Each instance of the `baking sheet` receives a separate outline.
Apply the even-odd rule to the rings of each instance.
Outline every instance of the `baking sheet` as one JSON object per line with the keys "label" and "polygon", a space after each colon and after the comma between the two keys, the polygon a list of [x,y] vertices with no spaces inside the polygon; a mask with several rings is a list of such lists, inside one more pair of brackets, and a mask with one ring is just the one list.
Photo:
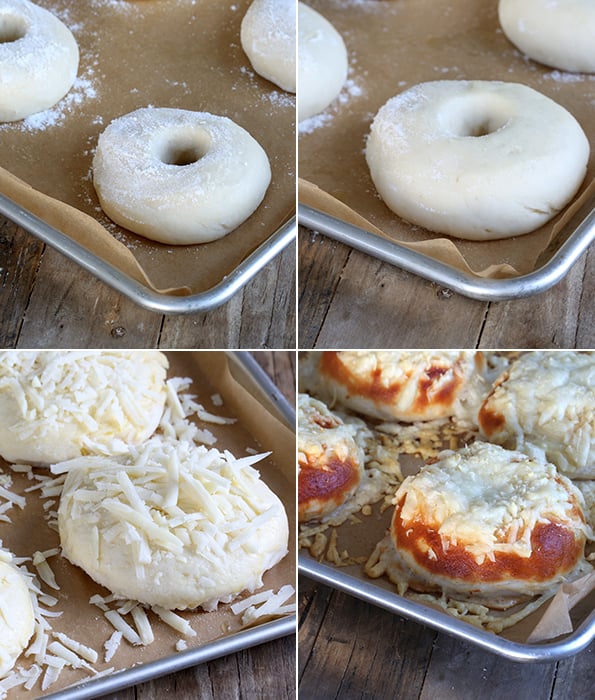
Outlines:
{"label": "baking sheet", "polygon": [[[448,265],[465,274],[488,280],[512,278],[530,273],[546,263],[568,233],[564,228],[564,213],[536,232],[502,241],[474,242],[441,237],[402,221],[388,209],[376,194],[364,157],[365,140],[375,113],[391,97],[420,82],[444,79],[472,79],[516,81],[533,87],[568,109],[577,118],[593,145],[595,135],[591,111],[595,93],[595,75],[565,73],[542,66],[523,57],[507,40],[499,27],[496,3],[486,3],[481,0],[462,0],[456,3],[439,0],[309,0],[309,4],[327,17],[343,35],[350,56],[350,75],[339,99],[322,114],[300,125],[299,150],[300,203],[370,231],[379,239],[385,238],[426,257],[430,265],[434,261]],[[575,201],[577,207],[592,209],[595,196],[595,156],[592,152],[586,179]]]}
{"label": "baking sheet", "polygon": [[[255,74],[240,46],[239,27],[250,0],[222,3],[215,0],[148,0],[140,2],[121,0],[41,0],[38,4],[55,13],[73,32],[81,50],[79,73],[72,91],[52,109],[19,122],[0,125],[0,193],[137,282],[163,294],[182,295],[203,293],[224,280],[295,214],[295,98]],[[223,114],[247,129],[262,145],[271,161],[272,182],[261,206],[242,226],[221,240],[195,246],[169,246],[144,239],[113,224],[100,210],[91,179],[91,163],[98,136],[112,119],[143,106],[172,107]]]}
{"label": "baking sheet", "polygon": [[[53,694],[71,684],[86,679],[85,688],[68,691],[67,697],[92,697],[102,692],[126,686],[280,636],[295,633],[295,616],[288,616],[243,630],[240,619],[231,612],[229,605],[222,605],[212,613],[196,612],[180,613],[198,633],[196,637],[185,638],[189,651],[177,653],[174,646],[182,635],[161,622],[150,612],[149,616],[155,635],[155,643],[145,647],[133,647],[124,641],[109,664],[103,663],[103,644],[114,631],[98,608],[87,603],[94,593],[106,595],[107,591],[90,580],[84,572],[60,557],[53,557],[49,562],[62,589],[55,595],[60,599],[55,609],[63,611],[62,617],[52,620],[53,630],[62,632],[95,649],[101,659],[94,665],[97,670],[114,667],[116,673],[94,681],[87,673],[66,668],[47,692]],[[239,418],[237,424],[224,426],[204,424],[218,439],[217,448],[230,450],[237,455],[246,454],[246,448],[272,451],[272,456],[256,465],[267,483],[284,502],[290,523],[289,554],[264,576],[264,589],[276,589],[290,582],[295,588],[295,437],[287,425],[293,412],[285,405],[281,413],[275,408],[279,395],[272,401],[262,398],[272,394],[266,384],[256,399],[243,385],[263,387],[262,376],[252,376],[253,365],[241,352],[230,356],[221,352],[174,351],[167,353],[171,364],[168,376],[188,376],[194,380],[189,392],[198,395],[198,401],[212,413]],[[17,556],[31,556],[36,550],[43,551],[58,546],[58,534],[48,528],[43,516],[42,500],[34,494],[27,494],[27,507],[22,511],[15,508],[9,511],[13,524],[0,523],[0,540]],[[40,697],[40,685],[31,691],[15,688],[7,695],[10,700]],[[20,492],[32,483],[14,474],[13,492]],[[215,406],[210,398],[217,392],[225,401],[222,407]],[[6,472],[9,468],[0,459],[0,467]]]}
{"label": "baking sheet", "polygon": [[[398,595],[396,586],[385,574],[373,579],[364,573],[364,566],[376,546],[390,529],[394,506],[386,507],[382,499],[373,505],[368,515],[361,511],[355,513],[356,519],[349,519],[338,526],[330,526],[324,533],[328,539],[321,554],[317,559],[305,546],[299,550],[298,567],[301,573],[386,609],[478,645],[483,648],[517,661],[547,661],[571,655],[586,647],[595,637],[595,572],[576,586],[581,596],[566,618],[567,603],[563,600],[561,610],[554,616],[544,617],[553,599],[547,600],[537,609],[513,625],[496,634],[448,614],[440,607],[407,595]],[[403,477],[416,472],[426,461],[410,447],[399,452],[398,459]],[[449,427],[444,434],[444,447],[452,448],[451,437],[456,437],[460,446],[467,444],[478,438],[465,428],[455,431]],[[328,561],[325,556],[333,531],[337,536],[333,546],[347,565],[337,565]],[[376,431],[379,441],[392,457],[396,458],[394,446],[388,447],[384,440],[390,444],[390,430]],[[412,427],[394,420],[395,438],[404,432],[409,436],[406,442],[413,444]],[[348,412],[364,420],[372,430],[380,422],[356,413]],[[419,436],[428,442],[428,427],[421,422]],[[590,542],[586,553],[595,552],[595,547]],[[535,634],[536,626],[541,622],[541,635]],[[347,563],[358,559],[364,563]],[[567,592],[575,585],[570,583]],[[439,449],[431,442],[433,448]]]}

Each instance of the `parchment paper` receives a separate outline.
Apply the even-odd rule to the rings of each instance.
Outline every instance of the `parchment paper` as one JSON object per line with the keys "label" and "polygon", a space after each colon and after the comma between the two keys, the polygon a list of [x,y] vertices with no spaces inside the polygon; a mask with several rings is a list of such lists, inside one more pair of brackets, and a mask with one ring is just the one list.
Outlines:
{"label": "parchment paper", "polygon": [[[196,293],[213,287],[272,234],[295,210],[295,98],[254,73],[240,45],[240,24],[250,0],[227,2],[213,0],[86,0],[39,0],[38,4],[53,12],[70,28],[79,44],[81,55],[78,79],[70,93],[54,108],[23,121],[0,125],[0,191],[123,271],[151,288],[175,294]],[[171,107],[209,112],[229,117],[247,130],[263,146],[271,162],[272,180],[264,200],[255,213],[235,231],[216,242],[190,246],[169,246],[147,240],[115,225],[101,211],[91,180],[91,162],[99,133],[115,118],[144,106]]]}
{"label": "parchment paper", "polygon": [[[221,352],[199,352],[180,351],[167,353],[170,360],[169,376],[186,376],[194,379],[190,392],[198,395],[198,401],[207,409],[218,415],[238,418],[237,424],[224,426],[201,424],[218,437],[217,449],[228,449],[237,456],[245,454],[247,446],[262,451],[272,451],[272,455],[256,465],[263,478],[284,503],[290,523],[289,554],[263,577],[265,589],[277,589],[286,584],[296,585],[295,558],[295,436],[233,378],[230,372],[226,355]],[[123,640],[113,659],[107,664],[103,663],[104,654],[103,645],[114,631],[99,609],[87,602],[93,594],[108,595],[108,591],[95,583],[80,569],[58,555],[49,560],[61,590],[56,592],[42,585],[43,589],[59,598],[55,609],[63,611],[63,616],[52,620],[53,631],[64,633],[96,650],[101,658],[94,666],[98,671],[111,667],[120,670],[175,654],[175,644],[182,636],[149,612],[149,617],[156,639],[147,647],[133,647]],[[0,541],[17,556],[30,556],[37,550],[42,551],[59,546],[58,535],[48,527],[43,515],[42,502],[34,493],[24,494],[24,489],[32,484],[24,476],[14,475],[13,491],[27,496],[27,504],[25,510],[14,508],[9,511],[13,524],[0,523]],[[194,612],[181,613],[197,633],[196,637],[185,637],[189,650],[241,630],[241,621],[231,611],[229,605],[221,605],[212,613]],[[48,689],[47,694],[87,677],[87,672],[64,669],[58,681]],[[8,692],[10,700],[22,699],[31,700],[42,695],[39,684],[30,691],[16,688]],[[225,404],[220,407],[213,405],[210,397],[219,392]],[[0,468],[7,473],[9,467],[0,458]],[[27,666],[27,661],[21,658],[18,663]]]}
{"label": "parchment paper", "polygon": [[[523,57],[505,37],[499,26],[496,1],[469,0],[305,0],[308,4],[328,18],[343,36],[349,53],[350,71],[347,84],[338,99],[322,114],[300,125],[299,148],[299,201],[307,204],[468,272],[491,278],[511,277],[529,272],[561,242],[557,240],[566,219],[573,212],[567,211],[537,231],[526,235],[494,242],[472,242],[443,237],[402,221],[386,207],[376,193],[364,156],[365,140],[375,113],[391,97],[420,82],[447,79],[499,80],[523,83],[550,97],[570,111],[579,122],[589,138],[592,150],[595,142],[592,110],[595,98],[595,76],[559,72]],[[592,152],[585,181],[575,201],[578,208],[595,201],[595,156]]]}

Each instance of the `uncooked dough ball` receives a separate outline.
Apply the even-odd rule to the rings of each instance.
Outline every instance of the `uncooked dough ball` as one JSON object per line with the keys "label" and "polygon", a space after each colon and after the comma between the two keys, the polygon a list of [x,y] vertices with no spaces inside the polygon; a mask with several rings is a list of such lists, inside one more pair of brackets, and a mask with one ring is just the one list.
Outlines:
{"label": "uncooked dough ball", "polygon": [[241,44],[255,71],[262,76],[288,92],[296,93],[296,0],[254,0],[246,12],[241,25]]}
{"label": "uncooked dough ball", "polygon": [[339,94],[347,78],[348,68],[348,59],[346,47],[341,36],[331,23],[307,5],[298,2],[298,120],[302,121],[323,111]]}
{"label": "uncooked dough ball", "polygon": [[0,678],[6,676],[13,667],[20,655],[26,647],[34,632],[34,614],[31,596],[24,574],[14,565],[11,554],[5,550],[0,549]]}
{"label": "uncooked dough ball", "polygon": [[435,81],[417,85],[391,99],[380,109],[373,122],[367,143],[366,156],[373,182],[386,205],[404,219],[432,231],[470,240],[490,240],[520,235],[537,229],[557,214],[573,197],[584,179],[589,155],[589,143],[579,124],[569,112],[552,100],[525,85],[495,81]]}
{"label": "uncooked dough ball", "polygon": [[50,12],[26,0],[3,0],[0,4],[0,121],[5,122],[15,121],[52,107],[71,89],[77,75],[79,56],[78,46],[70,30]]}
{"label": "uncooked dough ball", "polygon": [[567,71],[578,72],[595,72],[595,3],[591,0],[500,0],[498,9],[500,23],[504,32],[510,41],[529,57],[546,65]]}
{"label": "uncooked dough ball", "polygon": [[0,454],[6,461],[45,465],[84,454],[122,451],[126,444],[145,441],[155,430],[163,412],[167,391],[165,380],[168,363],[165,355],[156,351],[3,351],[0,355]]}
{"label": "uncooked dough ball", "polygon": [[266,153],[249,133],[230,119],[208,113],[166,108],[142,108],[116,119],[100,135],[93,163],[93,182],[103,210],[117,224],[148,238],[168,244],[192,244],[213,241],[233,231],[255,211],[263,199],[271,179],[271,170]]}
{"label": "uncooked dough ball", "polygon": [[61,498],[59,512],[59,529],[63,553],[74,564],[84,569],[93,579],[119,596],[170,609],[202,608],[211,611],[220,602],[228,602],[244,590],[252,591],[261,586],[263,573],[287,555],[288,523],[283,505],[251,465],[263,456],[254,456],[236,460],[228,451],[224,453],[188,442],[153,438],[120,460],[95,457],[81,458],[52,468],[54,472],[68,471]]}

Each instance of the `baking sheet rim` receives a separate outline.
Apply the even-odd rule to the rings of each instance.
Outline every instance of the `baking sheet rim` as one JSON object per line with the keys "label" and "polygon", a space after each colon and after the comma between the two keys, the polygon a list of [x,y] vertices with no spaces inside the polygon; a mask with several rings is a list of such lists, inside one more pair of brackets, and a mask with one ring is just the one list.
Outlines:
{"label": "baking sheet rim", "polygon": [[547,290],[559,282],[568,272],[595,239],[595,208],[590,212],[544,265],[529,273],[511,278],[499,279],[485,278],[465,272],[417,251],[412,250],[392,241],[307,205],[298,204],[298,219],[299,223],[353,248],[447,288],[464,296],[483,301],[500,301],[524,298]]}
{"label": "baking sheet rim", "polygon": [[367,602],[437,630],[475,644],[484,649],[516,662],[536,662],[553,661],[573,655],[584,649],[595,637],[595,609],[590,613],[575,631],[566,636],[560,641],[535,644],[515,642],[479,628],[450,616],[446,613],[431,608],[379,587],[371,581],[366,581],[316,560],[309,555],[298,554],[298,572]]}
{"label": "baking sheet rim", "polygon": [[252,279],[267,264],[295,239],[297,227],[295,215],[283,223],[264,241],[219,282],[207,290],[185,296],[156,292],[126,274],[43,220],[0,193],[0,213],[95,276],[100,280],[144,308],[161,313],[192,313],[212,310],[226,302]]}

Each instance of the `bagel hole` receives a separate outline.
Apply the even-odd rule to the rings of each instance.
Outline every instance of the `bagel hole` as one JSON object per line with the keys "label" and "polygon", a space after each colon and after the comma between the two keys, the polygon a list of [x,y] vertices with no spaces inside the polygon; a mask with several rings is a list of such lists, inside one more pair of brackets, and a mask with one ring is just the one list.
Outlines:
{"label": "bagel hole", "polygon": [[451,100],[442,110],[440,114],[440,121],[446,130],[456,137],[471,138],[480,138],[495,133],[509,121],[510,115],[510,106],[497,95],[473,94],[467,94]]}
{"label": "bagel hole", "polygon": [[13,43],[24,37],[26,33],[26,25],[24,21],[21,17],[11,16],[7,16],[0,18],[0,44]]}
{"label": "bagel hole", "polygon": [[462,136],[473,137],[471,138],[486,136],[497,131],[504,123],[504,121],[491,117],[478,118],[468,120],[462,125],[461,134]]}
{"label": "bagel hole", "polygon": [[195,163],[201,159],[206,153],[206,149],[202,145],[195,142],[181,141],[173,141],[168,143],[161,155],[161,160],[168,165],[185,166]]}

